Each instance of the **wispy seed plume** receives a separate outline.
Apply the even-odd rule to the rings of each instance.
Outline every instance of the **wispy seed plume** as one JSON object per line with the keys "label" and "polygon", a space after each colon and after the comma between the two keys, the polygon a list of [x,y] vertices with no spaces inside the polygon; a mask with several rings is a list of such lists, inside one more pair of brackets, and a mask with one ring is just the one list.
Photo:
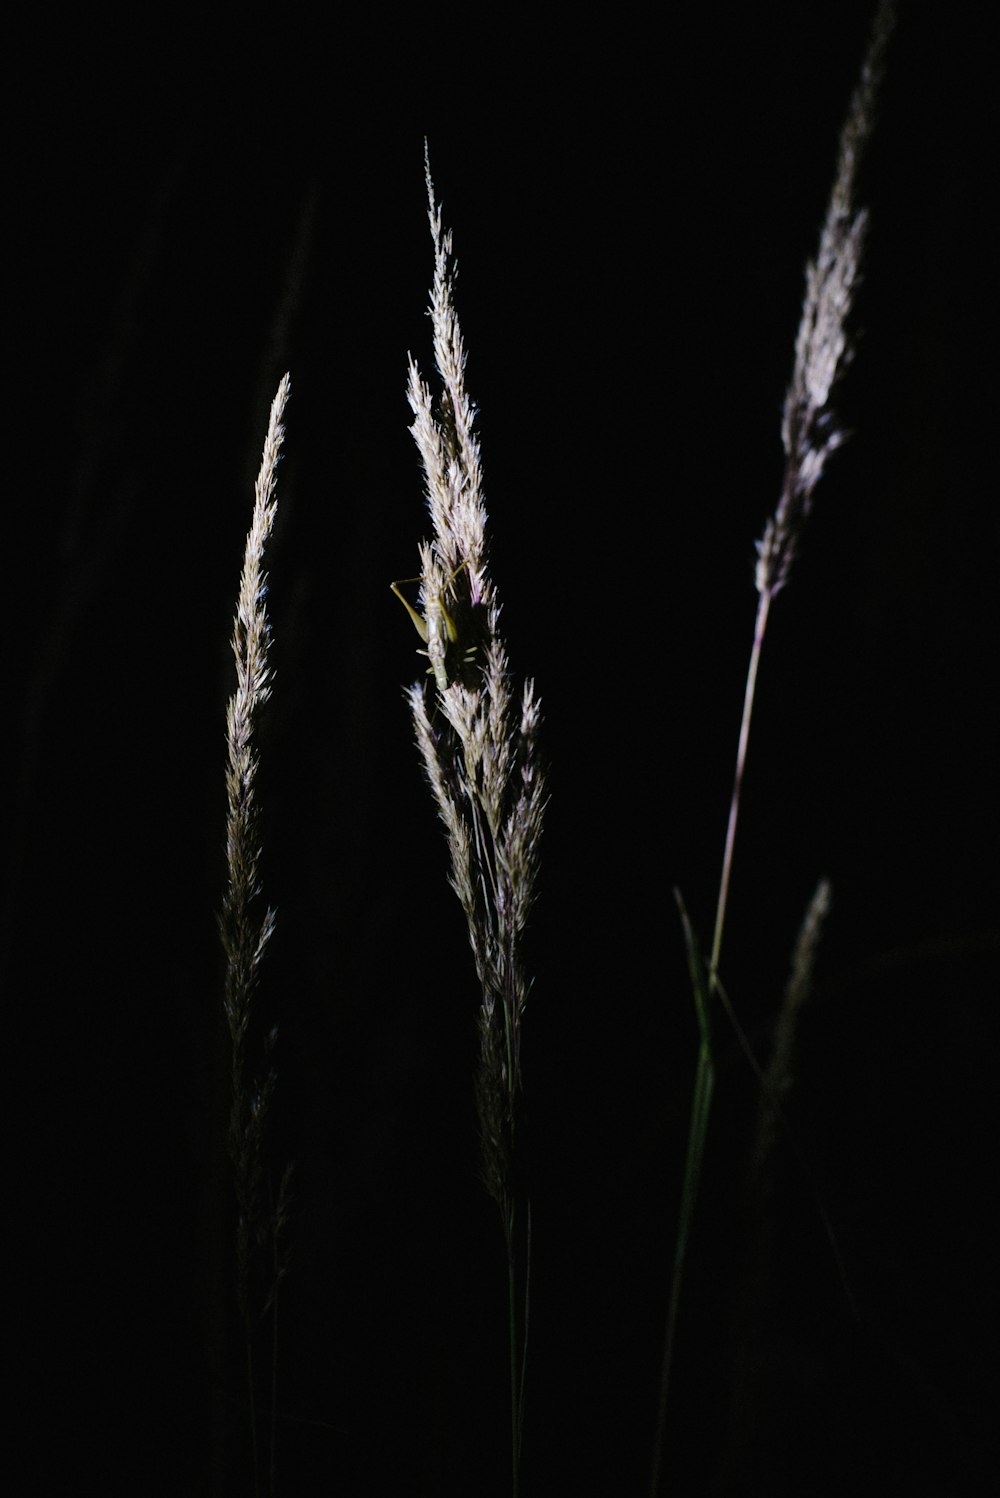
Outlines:
{"label": "wispy seed plume", "polygon": [[[255,789],[257,762],[253,739],[258,711],[270,696],[270,629],[266,609],[267,581],[263,566],[265,547],[272,531],[276,512],[276,475],[284,433],[282,419],[291,383],[287,374],[282,378],[272,404],[260,470],[256,482],[253,516],[245,548],[232,642],[238,684],[227,705],[227,852],[228,882],[219,923],[226,960],[224,1008],[232,1046],[232,1097],[228,1142],[234,1170],[238,1212],[237,1240],[238,1298],[244,1320],[249,1314],[249,1243],[262,1222],[261,1186],[263,1137],[275,1077],[268,1066],[261,1076],[249,1062],[248,1043],[252,1005],[263,955],[273,932],[275,916],[270,907],[258,918],[260,844]],[[271,1031],[266,1049],[273,1045],[274,1035]]]}
{"label": "wispy seed plume", "polygon": [[793,372],[783,407],[782,436],[786,462],[781,498],[757,548],[756,586],[759,593],[772,599],[788,581],[802,527],[810,511],[813,492],[830,456],[847,438],[829,403],[834,387],[852,357],[848,323],[859,282],[868,220],[867,210],[856,206],[856,178],[874,122],[876,98],[883,67],[885,50],[895,18],[894,0],[880,0],[866,55],[841,135],[837,169],[815,259],[807,264],[805,297],[796,342]]}
{"label": "wispy seed plume", "polygon": [[487,566],[483,480],[474,408],[465,388],[465,351],[454,303],[455,265],[425,157],[425,169],[435,265],[430,307],[435,363],[441,386],[436,402],[411,358],[407,394],[414,418],[411,430],[421,456],[434,537],[420,546],[425,637],[434,670],[430,680],[416,683],[408,691],[418,747],[448,837],[452,883],[465,913],[480,989],[476,1098],[480,1127],[482,1179],[500,1209],[507,1250],[511,1382],[512,1492],[516,1498],[520,1460],[530,1252],[530,1208],[522,1215],[515,1146],[521,1078],[521,1034],[529,987],[523,956],[523,937],[535,893],[546,794],[539,753],[540,706],[530,679],[518,698],[513,691],[507,655],[498,630],[499,606]]}

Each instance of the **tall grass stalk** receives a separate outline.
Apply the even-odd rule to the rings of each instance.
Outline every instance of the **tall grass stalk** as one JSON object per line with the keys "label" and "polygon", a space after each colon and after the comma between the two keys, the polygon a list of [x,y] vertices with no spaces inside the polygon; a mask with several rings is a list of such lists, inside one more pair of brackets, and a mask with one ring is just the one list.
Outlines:
{"label": "tall grass stalk", "polygon": [[523,1019],[529,988],[523,960],[523,937],[536,886],[545,795],[538,745],[540,707],[529,679],[518,700],[513,693],[507,655],[498,630],[499,602],[487,568],[483,480],[474,409],[465,388],[465,351],[454,303],[455,265],[425,157],[425,171],[435,266],[430,305],[435,363],[441,386],[437,402],[410,358],[408,396],[414,419],[411,430],[422,460],[434,539],[421,544],[421,601],[432,674],[408,690],[417,743],[449,844],[452,884],[465,914],[480,990],[476,1099],[480,1130],[482,1180],[500,1211],[507,1261],[512,1493],[519,1487],[530,1265],[530,1206],[519,1174],[517,1145]]}
{"label": "tall grass stalk", "polygon": [[887,42],[895,19],[893,0],[879,0],[862,68],[841,134],[836,172],[815,258],[807,264],[805,297],[796,342],[792,376],[784,402],[781,432],[786,464],[780,498],[759,542],[755,579],[758,601],[745,691],[709,961],[704,965],[693,929],[680,902],[699,1031],[699,1048],[664,1342],[664,1353],[650,1487],[652,1498],[659,1493],[671,1367],[685,1258],[704,1153],[714,1081],[711,1033],[711,1004],[717,1000],[729,1007],[720,979],[720,965],[749,737],[761,657],[772,603],[788,581],[816,487],[830,456],[847,437],[829,400],[853,353],[847,326],[859,281],[868,216],[856,203],[856,174],[874,122],[876,96]]}
{"label": "tall grass stalk", "polygon": [[270,1062],[277,1031],[273,1027],[265,1034],[259,1063],[252,1058],[253,1006],[262,960],[274,929],[275,915],[270,906],[258,916],[260,844],[255,784],[258,763],[253,739],[258,712],[270,695],[270,627],[266,610],[267,580],[263,569],[264,551],[275,521],[277,468],[284,434],[282,418],[291,385],[287,373],[280,382],[272,406],[255,493],[252,523],[246,541],[232,642],[238,684],[227,705],[227,884],[219,924],[226,961],[224,1009],[231,1042],[231,1098],[228,1141],[237,1205],[236,1250],[237,1301],[243,1326],[254,1492],[260,1494],[260,1466],[252,1331],[258,1314],[253,1288],[252,1253],[257,1246],[269,1254],[272,1284],[263,1309],[272,1311],[270,1490],[274,1491],[275,1433],[274,1421],[277,1347],[277,1285],[281,1276],[280,1238],[286,1216],[288,1172],[275,1199],[264,1205],[264,1140],[276,1077]]}

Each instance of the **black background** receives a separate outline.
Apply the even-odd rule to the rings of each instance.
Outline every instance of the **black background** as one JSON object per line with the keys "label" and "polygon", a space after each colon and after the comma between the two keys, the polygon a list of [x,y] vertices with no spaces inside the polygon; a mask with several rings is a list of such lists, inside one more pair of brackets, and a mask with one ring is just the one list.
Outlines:
{"label": "black background", "polygon": [[[183,31],[173,19],[18,37],[7,155],[6,745],[2,982],[12,1114],[7,1188],[15,1416],[38,1493],[61,1481],[129,1494],[250,1492],[233,1299],[231,1190],[218,1155],[228,1085],[216,916],[224,890],[224,722],[232,613],[269,401],[286,367],[294,383],[269,563],[276,686],[260,727],[265,897],[279,912],[259,1002],[280,1030],[272,1154],[296,1164],[278,1384],[279,1492],[502,1494],[507,1484],[505,1273],[498,1217],[477,1179],[474,968],[400,688],[420,670],[416,635],[386,584],[412,572],[427,523],[405,396],[407,350],[431,373],[423,137],[455,242],[469,387],[480,408],[493,565],[513,667],[539,683],[551,780],[524,1056],[534,1246],[524,1494],[645,1492],[696,1040],[673,886],[709,938],[754,609],[753,546],[781,485],[779,423],[802,293],[871,12],[866,3],[553,14],[433,15]],[[756,1084],[726,1026],[720,1027],[718,1088],[679,1330],[667,1464],[674,1492],[845,1492],[864,1479],[937,1494],[971,1491],[986,1467],[993,1279],[989,1271],[997,934],[995,715],[997,558],[987,86],[984,43],[960,7],[903,7],[861,191],[873,217],[853,365],[837,403],[854,434],[823,480],[796,575],[771,612],[722,967],[734,1005],[763,1057],[799,921],[820,873],[835,895],[788,1106],[798,1148],[777,1148],[770,1237],[738,1190],[757,1111]],[[833,1226],[858,1316],[852,1315],[815,1205],[818,1193]],[[736,1346],[750,1319],[754,1374],[740,1381]]]}

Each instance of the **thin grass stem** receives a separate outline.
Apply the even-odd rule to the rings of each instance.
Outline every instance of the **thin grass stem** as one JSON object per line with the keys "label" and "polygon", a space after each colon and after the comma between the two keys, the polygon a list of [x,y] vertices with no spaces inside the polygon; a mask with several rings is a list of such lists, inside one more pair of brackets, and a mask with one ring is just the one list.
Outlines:
{"label": "thin grass stem", "polygon": [[509,1346],[510,1374],[512,1465],[512,1498],[518,1498],[519,1488],[521,1417],[517,1337],[517,1301],[515,1259],[513,1239],[513,1208],[507,1236]]}
{"label": "thin grass stem", "polygon": [[248,1392],[248,1404],[250,1427],[254,1498],[260,1498],[260,1481],[256,1407],[253,1360],[251,1323],[245,1321],[245,1351]]}
{"label": "thin grass stem", "polygon": [[664,1346],[650,1482],[650,1498],[658,1498],[661,1477],[672,1362],[684,1269],[701,1172],[715,1078],[710,1026],[710,983],[682,896],[674,890],[685,937],[689,971],[699,1029],[699,1047],[689,1124],[687,1148],[664,1337]]}
{"label": "thin grass stem", "polygon": [[770,591],[759,594],[755,624],[754,637],[747,674],[741,723],[718,897],[709,968],[710,983],[714,987],[718,973],[728,900],[742,788],[759,665],[766,629],[771,598]]}

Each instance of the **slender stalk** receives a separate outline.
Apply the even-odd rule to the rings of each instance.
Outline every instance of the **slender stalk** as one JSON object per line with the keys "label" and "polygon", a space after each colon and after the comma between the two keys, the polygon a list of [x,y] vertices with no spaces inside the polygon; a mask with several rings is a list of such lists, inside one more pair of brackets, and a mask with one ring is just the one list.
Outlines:
{"label": "slender stalk", "polygon": [[277,1391],[278,1361],[278,1304],[281,1270],[277,1226],[272,1233],[273,1259],[273,1272],[274,1276],[271,1311],[272,1323],[270,1410],[269,1495],[273,1498],[276,1490]]}
{"label": "slender stalk", "polygon": [[256,1406],[254,1380],[251,1323],[245,1321],[245,1345],[248,1394],[248,1403],[250,1426],[254,1498],[260,1498],[260,1482]]}
{"label": "slender stalk", "polygon": [[771,597],[769,590],[759,594],[754,635],[746,682],[742,716],[719,890],[709,969],[710,983],[714,986],[718,971],[728,898],[742,786],[759,664],[766,629]]}
{"label": "slender stalk", "polygon": [[653,1498],[659,1493],[673,1352],[682,1281],[690,1228],[697,1191],[714,1081],[714,1066],[709,1052],[700,1047],[689,1127],[689,1138],[682,1195],[682,1223],[677,1232],[664,1338],[664,1355],[661,1373],[650,1491]]}
{"label": "slender stalk", "polygon": [[700,1035],[699,1051],[692,1100],[681,1202],[665,1327],[664,1346],[650,1483],[650,1498],[657,1498],[660,1484],[673,1351],[684,1268],[701,1171],[715,1078],[710,1031],[709,980],[680,891],[675,891],[686,943],[689,971]]}
{"label": "slender stalk", "polygon": [[759,594],[752,650],[748,667],[710,960],[707,973],[702,965],[694,934],[679,892],[677,898],[683,923],[700,1036],[688,1132],[688,1140],[667,1312],[650,1488],[651,1498],[655,1498],[659,1490],[674,1341],[688,1244],[702,1166],[715,1079],[710,1022],[710,1000],[719,992],[718,969],[730,884],[741,795],[760,658],[766,630],[771,594],[765,590]]}
{"label": "slender stalk", "polygon": [[513,1498],[518,1498],[519,1483],[521,1422],[520,1392],[518,1372],[517,1299],[514,1242],[513,1244],[514,1216],[513,1207],[510,1212],[507,1236],[510,1383],[511,1407],[512,1474],[511,1492]]}

